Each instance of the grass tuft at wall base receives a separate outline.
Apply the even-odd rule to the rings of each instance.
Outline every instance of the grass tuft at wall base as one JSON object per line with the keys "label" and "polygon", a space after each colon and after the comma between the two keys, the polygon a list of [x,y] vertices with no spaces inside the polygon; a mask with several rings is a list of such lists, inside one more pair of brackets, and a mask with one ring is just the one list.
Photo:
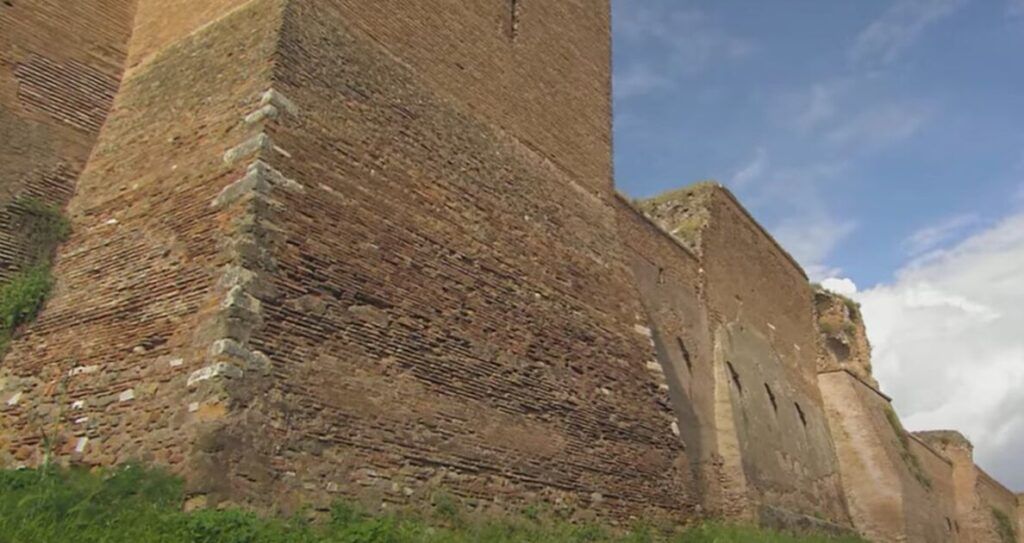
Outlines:
{"label": "grass tuft at wall base", "polygon": [[189,513],[181,512],[182,486],[178,480],[160,471],[129,466],[93,472],[55,468],[0,472],[0,541],[14,543],[39,543],[73,541],[77,543],[432,543],[811,543],[837,542],[856,543],[861,540],[817,537],[798,538],[745,527],[705,524],[674,535],[640,527],[625,533],[613,532],[599,526],[578,525],[555,519],[543,519],[531,516],[474,519],[472,513],[460,511],[456,503],[442,509],[434,517],[372,516],[341,504],[335,507],[326,521],[314,524],[300,516],[290,519],[266,518],[241,510],[206,510]]}

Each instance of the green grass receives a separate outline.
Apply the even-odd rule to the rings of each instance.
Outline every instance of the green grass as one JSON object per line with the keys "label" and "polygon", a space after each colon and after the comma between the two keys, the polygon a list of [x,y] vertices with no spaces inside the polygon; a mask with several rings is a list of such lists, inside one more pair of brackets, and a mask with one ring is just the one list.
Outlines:
{"label": "green grass", "polygon": [[480,517],[474,520],[471,513],[462,511],[455,500],[439,500],[434,514],[423,516],[371,516],[345,506],[336,506],[325,519],[315,524],[301,518],[265,518],[240,510],[207,510],[190,513],[181,512],[182,494],[180,481],[161,472],[131,466],[100,472],[54,468],[0,472],[0,543],[39,543],[73,541],[77,543],[301,543],[724,543],[757,542],[768,543],[794,543],[855,542],[860,540],[837,540],[820,537],[798,538],[765,532],[751,528],[708,524],[672,535],[641,527],[625,533],[614,533],[597,526],[584,526],[542,517],[535,509],[517,517]]}

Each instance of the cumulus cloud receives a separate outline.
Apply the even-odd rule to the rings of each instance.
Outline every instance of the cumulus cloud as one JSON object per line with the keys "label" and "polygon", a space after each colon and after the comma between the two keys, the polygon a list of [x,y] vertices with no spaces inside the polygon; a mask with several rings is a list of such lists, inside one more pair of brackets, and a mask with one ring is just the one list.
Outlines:
{"label": "cumulus cloud", "polygon": [[898,59],[902,53],[916,42],[928,27],[949,16],[966,3],[966,0],[897,0],[883,14],[868,25],[857,37],[850,51],[851,60],[859,64],[888,64]]}
{"label": "cumulus cloud", "polygon": [[918,430],[953,428],[961,431],[974,442],[977,461],[1000,480],[1020,491],[1024,488],[1024,332],[1024,213],[1017,213],[949,248],[913,261],[897,274],[895,281],[858,294],[874,349],[874,369],[884,389],[894,397],[896,406],[908,428]]}
{"label": "cumulus cloud", "polygon": [[849,297],[853,297],[857,294],[858,290],[857,286],[853,280],[848,278],[829,277],[821,281],[821,286],[827,290],[839,294]]}

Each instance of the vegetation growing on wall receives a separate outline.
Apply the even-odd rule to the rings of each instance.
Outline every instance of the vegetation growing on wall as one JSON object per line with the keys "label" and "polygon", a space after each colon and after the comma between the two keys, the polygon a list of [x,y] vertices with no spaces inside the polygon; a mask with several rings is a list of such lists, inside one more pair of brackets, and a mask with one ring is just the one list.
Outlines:
{"label": "vegetation growing on wall", "polygon": [[70,223],[57,207],[46,204],[34,198],[21,198],[12,202],[11,207],[17,211],[20,219],[19,229],[26,242],[26,261],[20,271],[9,278],[0,288],[0,355],[4,352],[10,340],[19,327],[35,318],[52,288],[51,262],[57,246],[70,235]]}
{"label": "vegetation growing on wall", "polygon": [[1017,541],[1016,536],[1016,531],[1014,527],[1013,522],[1007,514],[1001,510],[993,507],[992,510],[992,514],[994,518],[998,534],[1002,543],[1014,543]]}
{"label": "vegetation growing on wall", "polygon": [[932,488],[932,482],[925,472],[918,458],[910,449],[910,438],[909,434],[903,427],[897,415],[891,406],[886,406],[885,411],[886,418],[899,440],[900,446],[900,456],[916,480],[924,487],[929,490]]}
{"label": "vegetation growing on wall", "polygon": [[315,524],[306,513],[289,519],[265,518],[238,510],[211,510],[188,513],[181,512],[182,494],[180,481],[161,472],[134,467],[123,467],[102,472],[50,469],[0,472],[0,540],[14,542],[43,542],[66,541],[72,533],[76,542],[133,543],[319,543],[713,543],[824,543],[828,541],[858,543],[858,539],[833,540],[822,537],[799,538],[742,527],[707,524],[674,535],[658,529],[639,527],[627,532],[614,532],[598,526],[580,525],[540,515],[534,510],[518,517],[474,517],[452,500],[440,500],[434,514],[418,516],[370,516],[346,506],[337,506],[323,519]]}

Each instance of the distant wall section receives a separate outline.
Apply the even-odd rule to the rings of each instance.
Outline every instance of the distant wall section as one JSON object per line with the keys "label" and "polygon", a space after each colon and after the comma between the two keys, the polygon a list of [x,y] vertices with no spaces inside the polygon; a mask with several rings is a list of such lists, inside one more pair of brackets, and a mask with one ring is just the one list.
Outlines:
{"label": "distant wall section", "polygon": [[[661,227],[699,254],[703,279],[702,297],[706,305],[716,367],[716,397],[720,448],[726,460],[741,463],[752,503],[825,519],[842,525],[848,522],[838,466],[816,381],[817,335],[813,312],[813,295],[803,271],[751,217],[725,188],[711,182],[638,203],[641,209]],[[725,445],[731,434],[737,442],[734,452]]]}

